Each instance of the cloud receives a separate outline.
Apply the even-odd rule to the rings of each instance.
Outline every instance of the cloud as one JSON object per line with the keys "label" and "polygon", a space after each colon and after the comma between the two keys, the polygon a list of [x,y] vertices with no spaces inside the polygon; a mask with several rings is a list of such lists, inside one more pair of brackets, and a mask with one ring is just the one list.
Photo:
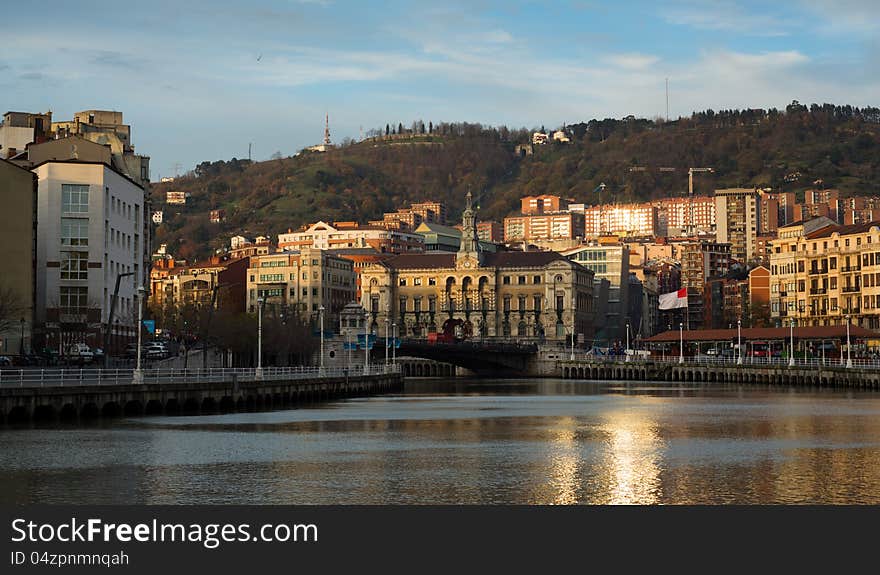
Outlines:
{"label": "cloud", "polygon": [[809,11],[813,13],[817,28],[826,33],[841,34],[870,34],[880,30],[880,8],[875,0],[801,0],[801,4]]}
{"label": "cloud", "polygon": [[606,57],[606,61],[615,66],[626,69],[635,70],[639,70],[647,68],[659,62],[659,57],[652,55],[636,53],[627,53],[625,54],[615,54]]}
{"label": "cloud", "polygon": [[499,30],[493,30],[484,34],[481,38],[486,42],[499,44],[504,43],[508,43],[513,41],[513,36],[509,33],[503,30],[497,29]]}
{"label": "cloud", "polygon": [[671,24],[687,26],[701,30],[735,32],[741,34],[755,36],[783,36],[789,34],[789,24],[763,11],[756,13],[748,12],[738,4],[730,0],[684,0],[670,6],[662,5],[661,16]]}
{"label": "cloud", "polygon": [[19,79],[31,81],[37,81],[42,80],[46,77],[42,73],[36,72],[30,72],[24,73],[19,75]]}

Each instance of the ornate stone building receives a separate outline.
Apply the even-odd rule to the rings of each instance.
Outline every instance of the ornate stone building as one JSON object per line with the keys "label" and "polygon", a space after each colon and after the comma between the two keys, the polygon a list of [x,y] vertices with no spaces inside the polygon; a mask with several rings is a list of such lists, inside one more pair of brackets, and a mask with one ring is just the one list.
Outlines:
{"label": "ornate stone building", "polygon": [[593,340],[593,272],[555,252],[510,252],[488,253],[481,251],[469,192],[463,218],[461,247],[457,253],[401,254],[363,269],[361,304],[371,314],[373,333],[384,333],[385,322],[396,324],[402,337],[423,337],[432,332],[451,333],[464,338],[507,338],[564,341],[574,328],[580,343]]}

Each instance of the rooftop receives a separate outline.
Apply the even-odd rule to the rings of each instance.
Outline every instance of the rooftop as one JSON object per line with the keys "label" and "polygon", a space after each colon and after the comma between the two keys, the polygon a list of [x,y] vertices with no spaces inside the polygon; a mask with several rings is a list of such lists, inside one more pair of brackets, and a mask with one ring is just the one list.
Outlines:
{"label": "rooftop", "polygon": [[[672,329],[642,340],[649,343],[678,343],[681,337],[684,341],[698,342],[736,341],[738,335],[738,329],[683,330],[680,334],[678,329]],[[816,340],[827,339],[845,339],[847,334],[847,326],[834,326],[794,327],[793,331],[795,339],[812,339]],[[742,338],[745,341],[788,340],[791,336],[791,328],[786,327],[778,328],[741,328]],[[851,325],[849,329],[851,338],[880,338],[880,333],[859,326]]]}

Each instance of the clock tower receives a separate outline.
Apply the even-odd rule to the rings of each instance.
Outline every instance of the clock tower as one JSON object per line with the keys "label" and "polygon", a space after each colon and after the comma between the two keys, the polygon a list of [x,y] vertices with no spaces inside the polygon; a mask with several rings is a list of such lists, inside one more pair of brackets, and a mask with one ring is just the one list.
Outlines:
{"label": "clock tower", "polygon": [[482,263],[482,256],[476,227],[475,214],[472,205],[472,193],[468,191],[466,197],[466,205],[462,217],[462,234],[460,248],[456,256],[456,268],[478,268]]}

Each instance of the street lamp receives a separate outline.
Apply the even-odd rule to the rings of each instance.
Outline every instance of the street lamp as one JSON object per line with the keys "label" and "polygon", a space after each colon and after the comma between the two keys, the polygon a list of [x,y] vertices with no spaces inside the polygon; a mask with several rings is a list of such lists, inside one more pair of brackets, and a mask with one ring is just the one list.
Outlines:
{"label": "street lamp", "polygon": [[847,360],[846,367],[849,368],[853,367],[851,356],[851,352],[850,329],[850,317],[846,315],[847,323]]}
{"label": "street lamp", "polygon": [[325,308],[322,304],[319,308],[320,334],[320,351],[319,370],[322,375],[324,372],[324,312]]}
{"label": "street lamp", "polygon": [[630,361],[629,349],[630,347],[630,325],[628,322],[626,325],[626,337],[625,360],[626,362]]}
{"label": "street lamp", "polygon": [[385,361],[386,371],[388,366],[389,360],[389,337],[390,323],[391,323],[389,318],[385,318],[384,322],[385,324]]}
{"label": "street lamp", "polygon": [[392,325],[392,336],[393,340],[392,345],[392,366],[396,366],[396,346],[398,334],[398,327],[395,321]]}
{"label": "street lamp", "polygon": [[790,326],[790,355],[788,364],[790,368],[795,365],[794,354],[794,346],[793,329],[797,320],[792,319]]}
{"label": "street lamp", "polygon": [[365,351],[365,356],[364,375],[369,375],[369,320],[370,316],[369,312],[365,312],[364,319],[365,339],[365,343],[364,347]]}
{"label": "street lamp", "polygon": [[143,286],[139,286],[137,289],[138,311],[138,324],[137,353],[136,367],[133,373],[133,384],[143,384],[143,376],[141,368],[142,349],[143,301],[145,290]]}
{"label": "street lamp", "polygon": [[737,323],[738,325],[738,334],[737,357],[737,364],[741,366],[743,362],[742,355],[741,332],[741,319],[738,319]]}
{"label": "street lamp", "polygon": [[258,297],[257,301],[258,305],[258,343],[257,366],[255,372],[255,379],[261,380],[263,376],[262,361],[262,315],[263,305],[266,300],[262,297]]}
{"label": "street lamp", "polygon": [[680,322],[679,326],[680,328],[680,349],[679,362],[680,364],[684,363],[683,350],[683,323]]}

